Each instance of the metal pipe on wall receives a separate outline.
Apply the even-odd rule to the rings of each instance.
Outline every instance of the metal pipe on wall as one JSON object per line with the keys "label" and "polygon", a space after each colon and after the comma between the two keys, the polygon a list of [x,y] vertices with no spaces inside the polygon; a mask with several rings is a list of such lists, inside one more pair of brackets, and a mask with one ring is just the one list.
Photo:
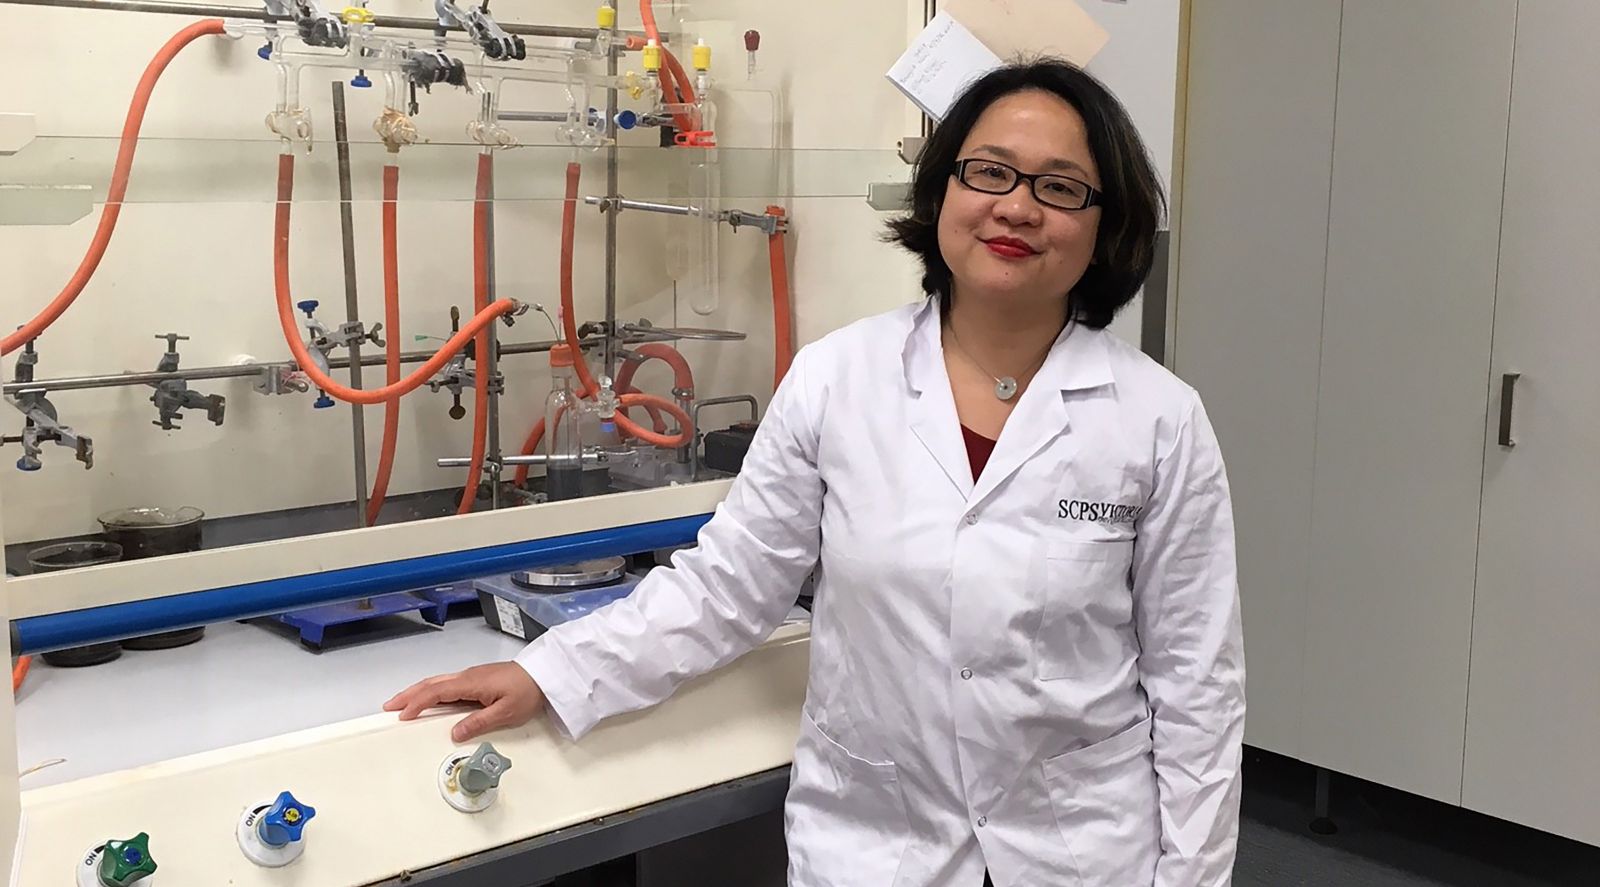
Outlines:
{"label": "metal pipe on wall", "polygon": [[[359,308],[353,222],[353,194],[344,85],[342,79],[331,82],[340,197],[340,213],[347,322],[359,323]],[[364,522],[367,510],[368,488],[367,453],[363,405],[351,403],[353,450],[356,492],[355,501],[359,522]],[[351,388],[363,388],[360,341],[352,341],[349,346],[351,355],[350,368]]]}
{"label": "metal pipe on wall", "polygon": [[[263,21],[289,21],[284,17],[268,15],[263,9],[217,4],[207,4],[153,0],[4,0],[9,4],[48,7],[104,10],[228,18]],[[592,39],[596,34],[596,28],[515,24],[500,22],[501,27],[511,35],[582,39]],[[435,31],[440,27],[437,19],[381,15],[373,15],[373,24],[380,28]],[[642,31],[625,35],[643,37]],[[446,30],[460,31],[453,23]]]}
{"label": "metal pipe on wall", "polygon": [[[487,352],[475,370],[490,373],[486,423],[487,427],[486,453],[484,467],[488,472],[491,510],[498,510],[501,506],[502,457],[499,422],[500,392],[504,378],[499,367],[498,325],[492,323],[488,329]],[[497,262],[494,202],[495,190],[494,169],[490,168],[487,194],[489,202],[486,221],[487,237],[487,272],[490,301],[495,300],[497,292]],[[485,110],[491,109],[497,97],[486,92],[482,99]],[[492,119],[492,114],[486,114],[486,119]]]}
{"label": "metal pipe on wall", "polygon": [[[205,381],[254,377],[274,368],[294,369],[292,360],[217,367],[186,368],[173,372],[146,372],[40,379],[30,382],[7,382],[0,386],[0,395],[13,396],[22,393],[97,389],[148,385],[170,380]],[[665,328],[648,332],[640,331],[621,337],[620,345],[675,341],[688,338],[721,341],[743,340],[743,333]],[[552,347],[565,343],[561,339],[498,345],[499,357],[548,352]],[[411,351],[401,355],[402,364],[424,363],[435,355],[433,351]],[[591,336],[580,340],[580,347],[589,350],[604,344],[603,337]],[[363,367],[384,365],[385,357],[379,355],[362,355]],[[330,370],[345,369],[351,365],[348,357],[329,359]]]}
{"label": "metal pipe on wall", "polygon": [[[181,369],[174,372],[148,372],[42,379],[31,382],[11,382],[0,385],[0,394],[13,395],[33,391],[66,391],[147,385],[170,380],[203,381],[253,377],[273,368],[293,368],[293,361]],[[498,346],[500,355],[544,353],[562,342],[557,339]],[[434,351],[414,351],[404,353],[401,358],[402,364],[422,363],[434,356]],[[386,361],[383,354],[361,356],[362,366],[381,366]],[[345,369],[351,365],[350,357],[329,359],[330,369]],[[580,342],[582,347],[591,348],[601,344],[600,338],[591,337]],[[637,337],[637,341],[660,341],[658,337]]]}
{"label": "metal pipe on wall", "polygon": [[[617,346],[617,269],[618,249],[617,212],[607,212],[605,218],[605,316],[607,336],[603,351],[604,375],[614,379],[616,374]],[[610,87],[607,91],[606,128],[609,144],[607,151],[607,198],[617,198],[619,189],[619,148],[617,139],[618,91]],[[615,24],[613,19],[611,50],[608,54],[607,74],[614,79],[619,69]]]}

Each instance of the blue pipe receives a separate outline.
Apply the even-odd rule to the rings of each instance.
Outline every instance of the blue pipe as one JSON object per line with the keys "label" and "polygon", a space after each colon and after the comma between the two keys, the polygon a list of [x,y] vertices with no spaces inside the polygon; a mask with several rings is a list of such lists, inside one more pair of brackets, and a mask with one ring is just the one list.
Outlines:
{"label": "blue pipe", "polygon": [[32,654],[258,616],[433,586],[470,577],[609,556],[626,555],[691,543],[711,516],[707,514],[324,572],[15,620],[11,626],[12,655]]}

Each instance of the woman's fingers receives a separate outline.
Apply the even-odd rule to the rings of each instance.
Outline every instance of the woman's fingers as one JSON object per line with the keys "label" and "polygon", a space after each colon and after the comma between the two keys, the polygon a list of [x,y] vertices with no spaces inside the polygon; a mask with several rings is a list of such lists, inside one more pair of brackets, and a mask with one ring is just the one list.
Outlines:
{"label": "woman's fingers", "polygon": [[458,743],[465,742],[506,725],[507,706],[504,700],[493,704],[462,719],[452,728],[452,740]]}
{"label": "woman's fingers", "polygon": [[400,716],[400,720],[412,720],[427,709],[439,705],[462,701],[487,702],[481,688],[477,687],[468,675],[450,675],[427,684],[408,696]]}
{"label": "woman's fingers", "polygon": [[485,706],[483,710],[473,713],[452,727],[452,738],[460,743],[491,731],[523,725],[543,709],[545,702],[542,691],[522,667],[511,661],[477,666],[458,673],[436,676],[417,682],[383,704],[386,711],[400,711],[399,720],[413,720],[426,710],[435,706],[457,702],[475,702]]}
{"label": "woman's fingers", "polygon": [[417,682],[408,687],[385,702],[382,708],[386,711],[395,711],[405,709],[413,697],[428,687],[459,676],[459,673],[429,677]]}

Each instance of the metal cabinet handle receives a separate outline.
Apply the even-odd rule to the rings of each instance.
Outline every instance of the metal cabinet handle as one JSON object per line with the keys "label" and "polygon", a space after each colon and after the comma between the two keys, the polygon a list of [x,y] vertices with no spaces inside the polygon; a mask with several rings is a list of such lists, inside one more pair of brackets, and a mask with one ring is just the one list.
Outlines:
{"label": "metal cabinet handle", "polygon": [[1505,373],[1502,378],[1502,383],[1499,425],[1499,437],[1498,442],[1501,447],[1512,448],[1517,445],[1512,435],[1516,383],[1520,379],[1521,373]]}

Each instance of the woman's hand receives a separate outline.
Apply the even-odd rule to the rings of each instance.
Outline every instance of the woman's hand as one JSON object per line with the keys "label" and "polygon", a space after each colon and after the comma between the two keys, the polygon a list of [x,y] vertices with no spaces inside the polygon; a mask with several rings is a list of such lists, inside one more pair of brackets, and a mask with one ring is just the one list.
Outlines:
{"label": "woman's hand", "polygon": [[457,702],[475,702],[485,707],[458,722],[452,730],[452,741],[463,742],[493,730],[512,728],[525,724],[545,708],[546,700],[542,690],[523,668],[514,662],[500,662],[473,667],[457,673],[424,679],[396,695],[384,704],[384,711],[400,711],[399,720],[412,720],[429,707]]}

